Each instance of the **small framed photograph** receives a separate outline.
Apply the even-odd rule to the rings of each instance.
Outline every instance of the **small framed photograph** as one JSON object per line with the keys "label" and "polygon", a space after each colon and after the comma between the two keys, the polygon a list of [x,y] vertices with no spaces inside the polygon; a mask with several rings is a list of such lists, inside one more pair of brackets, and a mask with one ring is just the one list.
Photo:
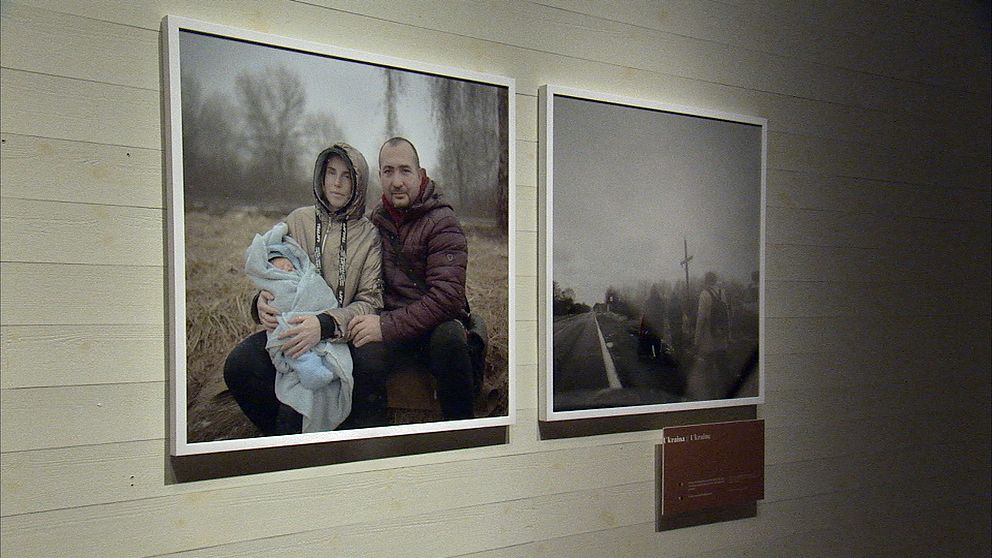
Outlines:
{"label": "small framed photograph", "polygon": [[514,421],[514,80],[505,77],[417,62],[170,16],[161,24],[170,297],[171,451],[174,456],[505,426]]}
{"label": "small framed photograph", "polygon": [[540,293],[541,343],[540,420],[555,421],[746,405],[763,402],[763,312],[764,222],[767,128],[766,119],[549,85],[540,88],[539,164],[541,189]]}

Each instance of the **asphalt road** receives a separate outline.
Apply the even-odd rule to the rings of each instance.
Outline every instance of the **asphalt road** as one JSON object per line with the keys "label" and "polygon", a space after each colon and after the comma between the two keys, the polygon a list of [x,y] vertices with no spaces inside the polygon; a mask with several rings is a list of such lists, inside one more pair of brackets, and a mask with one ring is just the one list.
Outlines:
{"label": "asphalt road", "polygon": [[556,393],[583,390],[609,389],[611,386],[597,322],[594,313],[589,312],[556,319],[553,326],[554,368],[554,384]]}
{"label": "asphalt road", "polygon": [[628,332],[625,321],[615,315],[587,313],[557,318],[554,323],[554,404],[556,411],[665,403],[680,401],[681,374],[675,367],[665,364],[661,359],[639,358],[637,354],[637,337]]}
{"label": "asphalt road", "polygon": [[638,355],[638,337],[636,333],[636,322],[625,320],[613,314],[601,314],[597,319],[608,346],[623,387],[639,391],[644,403],[664,403],[678,401],[683,391],[684,380],[688,372],[662,356],[652,357],[648,354]]}

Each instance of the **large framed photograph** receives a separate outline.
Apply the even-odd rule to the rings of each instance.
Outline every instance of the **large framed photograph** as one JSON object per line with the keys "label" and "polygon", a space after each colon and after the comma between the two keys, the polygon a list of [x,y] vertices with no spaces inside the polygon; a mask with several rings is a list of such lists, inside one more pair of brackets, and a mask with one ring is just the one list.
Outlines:
{"label": "large framed photograph", "polygon": [[760,118],[547,85],[540,88],[540,183],[542,188],[541,295],[541,348],[540,417],[543,422],[757,404],[763,402],[763,290],[765,179],[767,122]]}
{"label": "large framed photograph", "polygon": [[510,78],[400,59],[169,16],[162,23],[170,317],[171,451],[175,456],[505,426],[514,422],[513,296],[514,228],[514,82]]}

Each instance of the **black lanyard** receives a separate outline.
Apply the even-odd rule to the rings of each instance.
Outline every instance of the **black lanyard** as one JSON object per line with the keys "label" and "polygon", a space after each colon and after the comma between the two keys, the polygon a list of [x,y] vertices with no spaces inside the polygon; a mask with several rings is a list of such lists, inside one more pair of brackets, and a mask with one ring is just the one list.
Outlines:
{"label": "black lanyard", "polygon": [[[344,295],[346,276],[346,269],[347,257],[346,252],[348,229],[348,220],[341,221],[341,230],[338,261],[338,283],[336,291],[339,307],[344,307]],[[319,209],[315,208],[316,212],[315,219],[315,256],[317,273],[323,276],[322,271],[322,247],[323,243],[322,226]]]}

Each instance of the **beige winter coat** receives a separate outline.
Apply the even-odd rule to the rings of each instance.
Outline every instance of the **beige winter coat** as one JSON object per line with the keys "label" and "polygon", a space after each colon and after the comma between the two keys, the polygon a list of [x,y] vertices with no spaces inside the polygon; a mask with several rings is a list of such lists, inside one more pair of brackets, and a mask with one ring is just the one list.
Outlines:
{"label": "beige winter coat", "polygon": [[[347,336],[347,325],[351,318],[358,315],[377,313],[382,307],[381,260],[381,241],[377,228],[364,216],[358,219],[348,221],[346,256],[347,263],[344,288],[344,306],[326,311],[336,320],[343,333]],[[322,275],[332,290],[337,291],[338,279],[338,260],[341,231],[344,221],[323,222]],[[314,206],[297,208],[286,219],[290,234],[308,253],[313,260],[315,243]]]}
{"label": "beige winter coat", "polygon": [[[347,335],[347,326],[352,317],[364,314],[375,314],[382,308],[381,241],[377,229],[365,216],[365,198],[368,182],[368,167],[361,153],[347,144],[339,143],[319,154],[315,164],[313,187],[315,205],[298,208],[289,214],[286,219],[290,234],[307,252],[313,261],[316,253],[316,216],[319,212],[321,223],[321,273],[333,291],[337,292],[339,280],[339,257],[342,227],[347,226],[345,277],[343,299],[340,307],[326,311],[336,321],[343,335]],[[324,170],[327,160],[334,155],[344,156],[353,175],[353,193],[351,201],[342,209],[335,211],[328,205],[322,190]]]}

